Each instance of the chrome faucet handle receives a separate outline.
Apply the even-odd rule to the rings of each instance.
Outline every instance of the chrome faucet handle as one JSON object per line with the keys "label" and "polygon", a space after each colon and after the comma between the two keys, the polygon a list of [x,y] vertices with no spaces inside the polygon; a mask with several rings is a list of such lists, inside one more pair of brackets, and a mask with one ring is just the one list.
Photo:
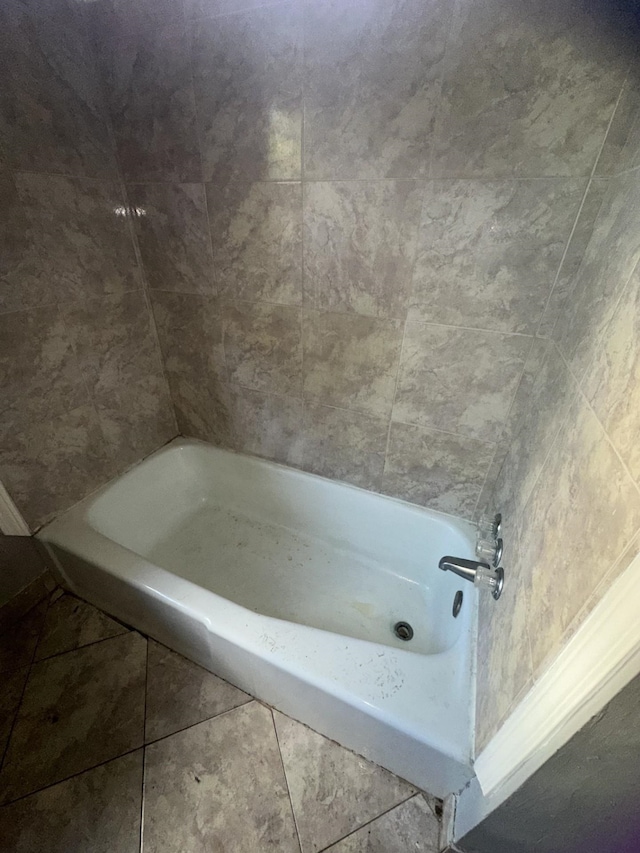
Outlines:
{"label": "chrome faucet handle", "polygon": [[496,600],[500,599],[504,586],[504,569],[501,567],[491,568],[488,567],[484,568],[479,568],[474,579],[474,585],[480,588],[485,588],[491,591],[492,596]]}
{"label": "chrome faucet handle", "polygon": [[503,540],[499,538],[493,542],[479,537],[476,546],[476,554],[480,559],[489,563],[495,568],[499,566],[501,562],[503,554]]}
{"label": "chrome faucet handle", "polygon": [[484,516],[479,519],[476,526],[477,530],[477,534],[479,538],[490,539],[496,540],[501,535],[502,529],[502,517],[501,513],[497,513],[491,518]]}

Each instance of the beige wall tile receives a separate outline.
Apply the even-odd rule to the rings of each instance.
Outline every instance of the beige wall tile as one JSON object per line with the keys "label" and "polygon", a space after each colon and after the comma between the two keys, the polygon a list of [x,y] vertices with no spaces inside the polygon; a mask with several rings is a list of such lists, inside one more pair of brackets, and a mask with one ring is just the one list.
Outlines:
{"label": "beige wall tile", "polygon": [[310,401],[349,409],[383,417],[389,416],[393,402],[403,328],[399,321],[378,319],[351,314],[337,314],[306,311],[303,318],[304,374],[304,397]]}
{"label": "beige wall tile", "polygon": [[212,242],[220,295],[229,300],[260,301],[300,306],[302,299],[302,184],[295,182],[274,182],[252,183],[234,181],[229,183],[207,184],[208,208]]}
{"label": "beige wall tile", "polygon": [[454,435],[417,426],[393,423],[391,427],[390,440],[384,471],[382,490],[386,494],[438,510],[468,518],[472,518],[488,468],[491,463],[495,449],[494,445],[463,436]]}
{"label": "beige wall tile", "polygon": [[250,389],[300,397],[302,389],[302,355],[300,309],[284,306],[239,302],[224,307],[224,349],[229,381]]}
{"label": "beige wall tile", "polygon": [[535,333],[551,290],[586,187],[586,179],[488,180],[429,181],[426,186],[411,300],[411,318],[446,324],[508,332]]}
{"label": "beige wall tile", "polygon": [[640,424],[640,269],[636,270],[624,291],[610,323],[605,329],[602,341],[585,379],[585,392],[597,415],[635,480],[640,483],[640,447],[638,439]]}
{"label": "beige wall tile", "polygon": [[442,177],[539,177],[545,175],[589,175],[599,152],[625,76],[630,45],[623,45],[613,22],[604,21],[599,8],[590,14],[583,6],[579,12],[571,2],[490,0],[481,3],[469,2],[460,3],[448,41],[440,111],[438,117],[432,175]]}
{"label": "beige wall tile", "polygon": [[356,312],[364,315],[404,319],[406,315],[416,244],[416,237],[423,192],[422,183],[405,181],[377,181],[373,182],[313,182],[305,184],[304,198],[305,246],[305,304],[320,310],[340,312]]}
{"label": "beige wall tile", "polygon": [[191,293],[212,294],[216,293],[216,286],[209,231],[205,190],[202,184],[157,183],[153,184],[129,184],[127,189],[143,263],[149,287],[161,290]]}
{"label": "beige wall tile", "polygon": [[520,545],[521,564],[530,566],[529,621],[535,674],[560,650],[567,627],[640,527],[640,493],[611,446],[602,428],[583,398],[578,396],[572,406],[566,425],[559,436],[527,503]]}
{"label": "beige wall tile", "polygon": [[310,472],[379,492],[381,486],[388,431],[387,419],[341,409],[318,405],[308,402],[304,408],[303,441],[303,467]]}
{"label": "beige wall tile", "polygon": [[445,2],[424,3],[419,0],[360,0],[356,3],[345,3],[340,0],[320,0],[307,6],[305,22],[305,175],[307,180],[406,178],[427,177],[435,114],[439,99],[442,61],[452,4]]}
{"label": "beige wall tile", "polygon": [[201,18],[194,25],[193,50],[193,69],[195,96],[198,113],[200,145],[204,180],[224,183],[231,176],[246,180],[298,180],[301,173],[302,103],[302,17],[300,4],[287,3],[258,9],[249,14],[239,14],[216,18]]}
{"label": "beige wall tile", "polygon": [[416,424],[494,442],[499,439],[518,385],[532,340],[524,336],[499,334],[408,322],[405,331],[397,390],[393,410],[393,421]]}

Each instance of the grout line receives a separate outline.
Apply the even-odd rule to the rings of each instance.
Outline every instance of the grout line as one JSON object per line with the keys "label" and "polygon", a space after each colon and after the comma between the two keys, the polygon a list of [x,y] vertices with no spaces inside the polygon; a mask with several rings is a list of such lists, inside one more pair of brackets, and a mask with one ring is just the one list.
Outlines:
{"label": "grout line", "polygon": [[[570,247],[575,233],[589,192],[594,180],[590,177],[587,182],[573,225],[568,238],[551,287],[546,301],[536,328],[535,336],[539,338],[541,329],[554,294]],[[555,328],[556,322],[550,331],[548,336],[551,337]]]}
{"label": "grout line", "polygon": [[[592,415],[600,427],[607,441],[636,490],[640,494],[640,484],[632,474],[627,465],[614,444],[608,433],[584,392],[579,381],[577,379],[571,368],[560,351],[556,346],[561,359],[570,375],[577,387],[577,393]],[[626,284],[624,289],[626,291]]]}
{"label": "grout line", "polygon": [[[263,177],[255,179],[240,177],[231,178],[233,183],[244,184],[267,184],[276,183],[281,184],[316,183],[323,184],[346,183],[395,183],[432,184],[450,183],[460,181],[479,184],[501,182],[518,183],[547,182],[563,180],[589,180],[590,174],[571,175],[507,176],[485,176],[457,174],[444,177],[427,177],[420,175],[412,177],[359,178],[349,177],[315,178],[271,178]],[[119,183],[116,172],[110,177],[96,177],[78,173],[62,173],[14,169],[8,171],[12,174],[48,178],[61,178],[76,181],[96,182],[113,185]],[[125,181],[127,185],[135,186],[154,185],[158,186],[205,184],[217,185],[219,181],[214,179],[208,180],[188,180],[137,178]],[[610,179],[622,176],[640,169],[640,165],[611,174],[595,175],[596,179]]]}
{"label": "grout line", "polygon": [[[620,292],[610,308],[610,314],[608,318],[601,328],[595,334],[590,336],[594,343],[593,352],[579,380],[570,366],[561,352],[562,358],[571,374],[574,378],[579,388],[582,389],[582,385],[594,364],[603,346],[609,328],[627,291],[631,287],[631,283],[638,271],[640,271],[640,258],[634,266],[631,272],[621,288]],[[558,350],[560,353],[560,348],[558,345]]]}
{"label": "grout line", "polygon": [[[9,731],[4,749],[0,758],[0,772],[4,770],[5,759],[6,760],[16,724],[30,678],[34,660],[51,604],[51,599],[55,590],[48,594],[47,604],[38,635],[29,663],[24,665],[28,667],[27,673],[18,702],[16,706],[12,722]],[[39,602],[30,610],[15,624],[17,625],[42,603]]]}
{"label": "grout line", "polygon": [[257,701],[254,697],[250,697],[247,701],[235,707],[219,713],[198,722],[177,730],[161,737],[127,750],[113,757],[104,760],[82,770],[51,783],[35,789],[14,799],[2,803],[2,807],[8,805],[21,801],[36,794],[89,772],[97,768],[142,750],[144,755],[147,747],[161,742],[211,720],[224,716],[236,710],[249,704],[253,701]]}
{"label": "grout line", "polygon": [[149,670],[149,637],[146,638],[145,661],[145,682],[144,691],[143,732],[142,761],[140,812],[139,847],[141,853],[143,852],[144,832],[144,814],[145,792],[146,766],[146,740],[147,718],[147,703]]}
{"label": "grout line", "polygon": [[[568,624],[565,630],[563,637],[570,633],[575,633],[580,626],[604,595],[609,586],[617,577],[613,573],[625,554],[635,542],[636,550],[640,551],[640,526],[623,548],[594,588],[587,599]],[[552,658],[550,654],[546,656],[540,669],[540,677],[546,668],[555,660],[557,653]]]}
{"label": "grout line", "polygon": [[457,14],[459,10],[459,3],[454,0],[448,22],[443,48],[441,63],[441,73],[439,79],[439,86],[437,96],[437,102],[433,118],[433,130],[429,150],[429,158],[427,174],[429,180],[433,180],[434,156],[437,145],[440,135],[440,121],[442,113],[444,81],[447,69],[447,57],[449,50],[449,46],[454,28],[457,22]]}
{"label": "grout line", "polygon": [[[586,190],[564,252],[557,274],[538,327],[538,332],[542,324],[546,311],[556,287],[569,246],[577,227],[579,218],[583,208],[589,191],[596,176],[596,170],[607,140],[612,125],[625,89],[630,70],[630,65],[624,79],[605,132],[589,176]],[[580,261],[580,265],[574,277],[574,285],[566,296],[566,301],[575,292],[575,281],[581,268],[586,252],[586,247],[582,255]],[[560,311],[558,316],[549,332],[548,337],[552,339],[561,313]],[[594,220],[594,231],[598,213]],[[592,235],[590,234],[589,243]]]}
{"label": "grout line", "polygon": [[[485,491],[487,485],[490,472],[491,472],[499,450],[501,445],[500,442],[497,442],[490,462],[487,468],[474,508],[472,515],[474,520],[479,519],[480,503]],[[502,465],[498,473],[499,474],[502,468]],[[497,480],[497,474],[496,476],[496,482]]]}
{"label": "grout line", "polygon": [[509,449],[513,440],[513,436],[511,432],[508,440],[504,434],[510,421],[510,418],[523,382],[527,366],[531,359],[535,345],[535,339],[534,339],[524,360],[522,370],[516,388],[514,395],[507,411],[501,431],[500,439],[496,442],[496,446],[494,454],[486,473],[485,478],[474,509],[474,518],[477,518],[480,507],[480,501],[487,483],[489,474],[494,463],[503,440],[507,443],[507,453],[499,470],[496,475],[495,481],[496,483],[507,458]]}
{"label": "grout line", "polygon": [[98,768],[119,760],[124,757],[129,756],[142,749],[142,745],[124,751],[118,755],[100,762],[96,764],[58,780],[21,795],[14,799],[10,799],[2,803],[1,808],[23,801],[35,795],[90,772]]}
{"label": "grout line", "polygon": [[[401,340],[395,379],[393,395],[389,412],[389,418],[383,462],[383,469],[380,478],[380,489],[383,489],[391,438],[392,426],[394,422],[393,415],[398,389],[407,329],[409,307],[407,306],[404,315]],[[415,270],[419,251],[420,237],[424,211],[427,195],[427,183],[425,182],[422,189],[422,196],[416,225],[415,242],[411,267],[410,282],[410,293],[407,301],[411,302],[413,296],[415,281]]]}
{"label": "grout line", "polygon": [[398,361],[394,386],[394,391],[389,414],[389,420],[387,432],[387,437],[384,455],[384,463],[381,481],[381,487],[383,485],[389,451],[393,421],[393,410],[395,405],[399,381],[406,334],[407,321],[405,320],[403,327],[402,337],[398,357]]}
{"label": "grout line", "polygon": [[360,825],[345,835],[333,841],[325,847],[320,849],[317,853],[325,853],[325,851],[329,851],[333,846],[352,836],[359,831],[375,822],[380,818],[390,813],[395,809],[422,795],[420,791],[415,792],[374,817]]}
{"label": "grout line", "polygon": [[[140,633],[133,629],[123,627],[122,631],[116,634],[93,641],[76,647],[52,654],[40,659],[33,661],[34,665],[38,665],[74,652],[77,652],[90,647],[116,639],[130,633]],[[86,602],[90,607],[95,607],[95,605],[91,605],[90,602]],[[84,601],[82,598],[77,600]]]}
{"label": "grout line", "polygon": [[500,446],[500,442],[476,437],[468,434],[446,430],[440,428],[409,421],[397,420],[392,419],[390,424],[416,427],[424,430],[467,440],[480,443],[490,447],[492,446],[496,447]]}
{"label": "grout line", "polygon": [[[552,439],[549,443],[547,451],[536,475],[522,502],[522,511],[524,515],[528,503],[534,491],[560,436],[568,422],[569,417],[574,400],[572,398],[568,406],[564,417],[562,418]],[[553,340],[550,345],[560,357],[564,365],[564,360],[561,355],[559,349]],[[574,388],[569,391],[575,397],[578,389]],[[570,379],[575,379],[570,372],[569,372]]]}
{"label": "grout line", "polygon": [[[231,713],[253,702],[259,702],[259,700],[249,694],[244,694],[250,698],[239,704],[220,712],[214,714],[196,722],[177,729],[159,737],[148,740],[145,740],[144,746],[145,750],[149,746],[156,744],[174,736],[185,732],[197,726]],[[225,683],[244,693],[244,692],[231,683],[226,681],[208,670],[204,670],[209,674],[214,676]]]}
{"label": "grout line", "polygon": [[297,4],[291,0],[272,0],[272,2],[259,3],[243,9],[208,14],[204,12],[200,14],[194,13],[190,15],[186,13],[187,19],[194,23],[202,21],[206,21],[245,15],[247,15],[254,12],[281,6],[290,6],[295,9]]}
{"label": "grout line", "polygon": [[279,756],[284,778],[291,811],[293,818],[299,848],[302,852],[302,845],[296,812],[293,803],[292,797],[281,748],[273,711],[274,709],[270,706],[266,705],[270,712]]}
{"label": "grout line", "polygon": [[[89,37],[89,45],[105,115],[105,120],[107,132],[115,160],[117,175],[117,183],[120,189],[127,214],[125,218],[132,247],[137,267],[138,279],[141,285],[155,346],[158,356],[168,402],[172,404],[172,399],[168,376],[160,344],[160,339],[150,294],[150,288],[144,263],[133,219],[129,195],[129,189],[121,166],[116,134],[114,130],[104,76],[93,39]],[[175,407],[172,405],[170,414],[173,422],[173,439],[179,435]]]}

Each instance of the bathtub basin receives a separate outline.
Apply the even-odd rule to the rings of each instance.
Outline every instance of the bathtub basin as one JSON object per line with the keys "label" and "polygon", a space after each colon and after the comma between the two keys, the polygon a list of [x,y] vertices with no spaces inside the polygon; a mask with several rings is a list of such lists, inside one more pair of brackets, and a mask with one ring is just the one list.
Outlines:
{"label": "bathtub basin", "polygon": [[[446,516],[259,459],[219,449],[196,440],[177,439],[49,524],[38,534],[50,550],[66,585],[80,596],[280,710],[440,797],[461,789],[472,775],[474,652],[477,602],[474,588],[436,567],[444,553],[473,557],[469,525]],[[393,626],[400,621],[409,622],[415,634],[409,642],[396,638]],[[465,594],[458,618],[452,616],[453,598],[460,588]]]}

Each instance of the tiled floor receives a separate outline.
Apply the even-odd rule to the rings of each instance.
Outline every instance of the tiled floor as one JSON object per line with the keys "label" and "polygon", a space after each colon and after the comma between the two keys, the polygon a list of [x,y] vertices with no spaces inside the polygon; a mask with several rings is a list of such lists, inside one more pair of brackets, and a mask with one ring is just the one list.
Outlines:
{"label": "tiled floor", "polygon": [[398,778],[256,700],[162,646],[126,628],[75,597],[58,590],[0,638],[0,850],[21,853],[233,853],[315,853],[324,849],[333,853],[438,853],[437,802]]}

